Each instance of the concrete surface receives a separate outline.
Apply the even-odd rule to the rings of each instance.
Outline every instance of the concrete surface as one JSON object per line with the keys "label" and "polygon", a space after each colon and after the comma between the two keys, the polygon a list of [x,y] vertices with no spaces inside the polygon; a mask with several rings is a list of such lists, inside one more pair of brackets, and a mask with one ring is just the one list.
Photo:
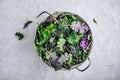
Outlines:
{"label": "concrete surface", "polygon": [[[120,54],[120,4],[120,0],[0,0],[0,80],[120,80],[120,60],[119,62]],[[90,27],[93,33],[93,40],[94,38],[93,48],[91,52],[90,56],[92,63],[89,69],[88,69],[84,72],[80,72],[75,69],[70,71],[55,71],[44,63],[42,61],[37,55],[35,50],[34,47],[34,41],[35,31],[37,27],[36,23],[31,24],[29,28],[25,30],[21,29],[23,28],[23,24],[28,20],[34,20],[35,22],[35,17],[41,12],[45,10],[51,13],[55,11],[67,11],[75,13],[79,15],[86,20]],[[25,36],[25,38],[21,41],[20,41],[14,36],[16,31],[22,32]],[[93,23],[92,19],[94,18],[97,20],[98,24]]]}

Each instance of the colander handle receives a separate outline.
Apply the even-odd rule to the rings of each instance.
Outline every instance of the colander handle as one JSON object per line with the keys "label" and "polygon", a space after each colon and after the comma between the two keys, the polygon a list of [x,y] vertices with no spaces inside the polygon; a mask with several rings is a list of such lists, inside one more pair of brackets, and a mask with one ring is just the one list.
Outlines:
{"label": "colander handle", "polygon": [[35,21],[39,26],[38,19],[41,15],[45,13],[49,15],[50,16],[52,16],[52,14],[48,13],[50,12],[45,11],[41,12],[37,17],[36,15],[36,21]]}
{"label": "colander handle", "polygon": [[84,69],[80,69],[79,67],[76,67],[77,70],[82,72],[89,68],[91,64],[91,61],[89,57],[88,57],[87,61],[88,59],[89,63]]}
{"label": "colander handle", "polygon": [[41,15],[45,13],[49,15],[53,15],[49,13],[50,12],[44,11],[40,13],[36,18],[40,17]]}

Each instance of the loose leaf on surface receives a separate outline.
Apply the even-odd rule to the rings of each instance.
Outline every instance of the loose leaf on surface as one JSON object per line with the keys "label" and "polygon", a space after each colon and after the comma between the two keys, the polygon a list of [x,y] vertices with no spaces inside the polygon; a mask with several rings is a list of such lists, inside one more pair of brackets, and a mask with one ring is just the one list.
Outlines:
{"label": "loose leaf on surface", "polygon": [[22,33],[18,32],[17,33],[16,31],[15,36],[17,36],[19,40],[21,40],[25,37],[24,36]]}
{"label": "loose leaf on surface", "polygon": [[93,18],[93,22],[97,24],[97,22],[95,18]]}

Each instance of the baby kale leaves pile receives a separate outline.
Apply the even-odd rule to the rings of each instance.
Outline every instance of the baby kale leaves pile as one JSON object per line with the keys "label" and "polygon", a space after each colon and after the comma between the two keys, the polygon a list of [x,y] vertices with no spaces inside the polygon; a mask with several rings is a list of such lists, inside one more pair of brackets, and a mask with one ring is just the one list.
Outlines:
{"label": "baby kale leaves pile", "polygon": [[[38,51],[38,55],[41,56],[44,61],[50,65],[50,63],[55,63],[53,64],[52,64],[55,69],[58,69],[58,64],[59,66],[59,67],[63,67],[67,69],[70,69],[70,67],[76,64],[78,64],[83,60],[83,56],[85,56],[82,51],[80,47],[79,46],[79,41],[84,35],[74,31],[70,28],[72,27],[70,26],[73,21],[78,21],[79,19],[79,21],[82,19],[77,18],[67,13],[64,15],[65,14],[58,16],[57,20],[54,21],[49,24],[50,25],[44,26],[40,24],[37,29],[35,40],[35,42],[36,50]],[[57,55],[57,60],[54,61],[57,61],[63,54],[65,58],[66,57],[69,56],[69,57],[65,62],[64,61],[62,65],[59,65],[58,62],[52,62],[52,58],[51,56],[53,53],[56,57]],[[56,65],[57,67],[55,67]],[[87,57],[87,54],[86,55]]]}

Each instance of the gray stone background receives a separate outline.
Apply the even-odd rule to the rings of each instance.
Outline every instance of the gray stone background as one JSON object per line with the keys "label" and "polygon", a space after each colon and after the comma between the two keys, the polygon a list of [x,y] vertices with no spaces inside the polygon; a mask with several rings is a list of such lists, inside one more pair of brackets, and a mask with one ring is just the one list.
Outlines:
{"label": "gray stone background", "polygon": [[[120,54],[120,0],[0,0],[0,80],[120,80],[120,60],[119,62]],[[92,30],[94,42],[93,43],[93,47],[90,56],[92,63],[89,69],[88,69],[84,72],[80,72],[75,69],[74,70],[66,71],[55,71],[44,63],[37,55],[35,50],[34,47],[34,39],[35,33],[37,26],[35,18],[41,11],[47,11],[51,13],[55,11],[67,11],[75,13],[79,15],[86,20]],[[22,32],[25,36],[25,38],[21,41],[20,41],[14,36],[16,31]],[[33,20],[34,22],[35,23],[31,24],[29,28],[25,30],[22,29],[24,24],[27,20]],[[97,20],[98,24],[93,23],[92,19],[94,18]],[[40,21],[47,15],[43,15],[39,21]]]}

